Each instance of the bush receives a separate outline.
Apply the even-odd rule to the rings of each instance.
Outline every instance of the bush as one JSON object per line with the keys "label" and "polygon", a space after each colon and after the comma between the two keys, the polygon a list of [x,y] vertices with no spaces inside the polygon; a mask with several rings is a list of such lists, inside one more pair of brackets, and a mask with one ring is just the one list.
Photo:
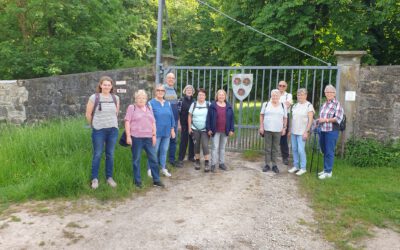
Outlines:
{"label": "bush", "polygon": [[383,143],[375,139],[368,138],[360,139],[355,139],[353,138],[347,142],[346,156],[346,160],[353,165],[359,167],[373,167],[394,166],[400,167],[400,140]]}

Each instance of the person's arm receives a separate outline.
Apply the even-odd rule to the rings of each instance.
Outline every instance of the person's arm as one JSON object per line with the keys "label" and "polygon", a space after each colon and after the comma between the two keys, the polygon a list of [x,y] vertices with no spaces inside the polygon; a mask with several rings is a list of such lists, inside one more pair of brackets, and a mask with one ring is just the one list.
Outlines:
{"label": "person's arm", "polygon": [[94,103],[90,100],[89,100],[86,107],[86,114],[85,114],[87,122],[90,125],[92,125],[92,121],[93,117],[92,116],[94,107]]}
{"label": "person's arm", "polygon": [[262,106],[260,114],[260,122],[259,133],[262,135],[264,135],[264,118],[265,110],[267,105],[262,104]]}
{"label": "person's arm", "polygon": [[288,120],[287,116],[285,117],[284,115],[283,120],[283,128],[281,134],[282,136],[286,134],[287,122],[287,118]]}
{"label": "person's arm", "polygon": [[128,145],[132,145],[132,142],[130,130],[130,122],[129,120],[125,120],[125,128],[126,138],[126,142]]}
{"label": "person's arm", "polygon": [[303,138],[305,140],[307,140],[308,136],[311,131],[311,129],[313,121],[314,112],[313,111],[309,111],[308,114],[308,120],[305,132],[304,131]]}
{"label": "person's arm", "polygon": [[156,124],[157,123],[153,122],[152,127],[152,145],[155,146],[156,144],[156,138],[157,140],[156,133]]}
{"label": "person's arm", "polygon": [[207,113],[206,120],[206,129],[208,136],[212,136],[211,123],[211,115],[210,108],[209,108]]}
{"label": "person's arm", "polygon": [[116,112],[117,118],[119,113],[120,107],[120,100],[118,96],[117,101]]}

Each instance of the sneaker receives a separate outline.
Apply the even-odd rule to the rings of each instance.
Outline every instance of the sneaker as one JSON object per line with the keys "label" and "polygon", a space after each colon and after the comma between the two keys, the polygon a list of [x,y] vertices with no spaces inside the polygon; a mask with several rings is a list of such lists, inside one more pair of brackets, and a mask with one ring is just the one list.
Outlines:
{"label": "sneaker", "polygon": [[155,187],[159,187],[163,188],[166,186],[160,181],[156,181],[158,182],[153,182],[153,186]]}
{"label": "sneaker", "polygon": [[113,179],[112,177],[109,177],[107,180],[108,185],[112,187],[113,188],[114,188],[118,185],[117,184]]}
{"label": "sneaker", "polygon": [[178,161],[176,165],[177,168],[183,168],[183,161]]}
{"label": "sneaker", "polygon": [[212,173],[213,173],[217,172],[214,170],[216,169],[215,165],[211,165],[211,169],[210,169]]}
{"label": "sneaker", "polygon": [[164,168],[163,170],[162,168],[162,173],[167,177],[171,177],[171,175],[168,171],[168,169]]}
{"label": "sneaker", "polygon": [[289,165],[289,161],[288,158],[284,158],[283,161],[283,162],[285,165]]}
{"label": "sneaker", "polygon": [[135,186],[140,189],[143,187],[142,184],[143,183],[135,183]]}
{"label": "sneaker", "polygon": [[196,160],[194,158],[190,158],[189,161],[194,163]]}
{"label": "sneaker", "polygon": [[300,176],[306,173],[307,171],[303,169],[299,170],[296,174],[296,175]]}
{"label": "sneaker", "polygon": [[219,163],[219,168],[222,170],[226,171],[227,169],[227,168],[224,163],[220,164]]}
{"label": "sneaker", "polygon": [[174,161],[170,161],[169,164],[174,167],[176,167],[176,162]]}
{"label": "sneaker", "polygon": [[327,178],[331,178],[332,177],[332,173],[325,173],[321,175],[318,177],[318,178],[322,180]]}
{"label": "sneaker", "polygon": [[152,176],[151,169],[148,169],[147,172],[148,177],[152,178]]}
{"label": "sneaker", "polygon": [[264,166],[262,170],[263,172],[267,172],[271,170],[270,166],[268,164]]}
{"label": "sneaker", "polygon": [[99,185],[98,180],[97,178],[96,178],[92,180],[91,183],[91,188],[93,189],[97,189]]}
{"label": "sneaker", "polygon": [[195,170],[200,170],[201,166],[200,165],[200,160],[199,159],[195,161]]}
{"label": "sneaker", "polygon": [[326,173],[323,171],[322,171],[318,173],[318,176],[320,176]]}
{"label": "sneaker", "polygon": [[298,171],[299,171],[299,169],[295,167],[293,167],[287,171],[290,173],[294,173]]}
{"label": "sneaker", "polygon": [[279,170],[277,166],[275,164],[272,168],[272,171],[276,173],[276,174],[279,173]]}

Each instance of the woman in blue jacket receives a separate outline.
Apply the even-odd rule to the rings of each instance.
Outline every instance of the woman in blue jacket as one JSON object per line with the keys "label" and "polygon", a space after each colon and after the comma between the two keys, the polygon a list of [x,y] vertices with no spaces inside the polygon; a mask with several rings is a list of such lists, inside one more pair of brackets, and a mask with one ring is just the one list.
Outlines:
{"label": "woman in blue jacket", "polygon": [[228,136],[233,136],[234,132],[234,115],[232,107],[226,100],[227,96],[226,92],[222,89],[217,91],[215,98],[216,101],[212,102],[209,108],[206,123],[206,127],[209,136],[212,136],[211,169],[212,172],[215,172],[215,167],[218,161],[219,165],[219,168],[223,170],[228,170],[224,164],[225,148]]}

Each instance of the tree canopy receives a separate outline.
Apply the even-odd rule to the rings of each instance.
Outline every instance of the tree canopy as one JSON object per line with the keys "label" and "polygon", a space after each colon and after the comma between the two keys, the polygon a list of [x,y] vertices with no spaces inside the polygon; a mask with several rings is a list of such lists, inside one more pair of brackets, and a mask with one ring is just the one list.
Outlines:
{"label": "tree canopy", "polygon": [[[89,1],[77,0],[64,1],[52,0],[0,0],[0,79],[27,78],[110,69],[149,63],[149,55],[155,54],[158,0],[93,0]],[[395,0],[293,0],[289,1],[267,0],[202,0],[236,19],[297,48],[334,64],[336,60],[332,53],[336,50],[365,50],[369,53],[362,62],[369,64],[400,64],[400,3]],[[179,58],[178,63],[182,65],[317,65],[321,63],[238,24],[218,14],[195,0],[166,0],[174,54]],[[166,25],[164,25],[163,44],[165,53],[169,53],[169,45]]]}

